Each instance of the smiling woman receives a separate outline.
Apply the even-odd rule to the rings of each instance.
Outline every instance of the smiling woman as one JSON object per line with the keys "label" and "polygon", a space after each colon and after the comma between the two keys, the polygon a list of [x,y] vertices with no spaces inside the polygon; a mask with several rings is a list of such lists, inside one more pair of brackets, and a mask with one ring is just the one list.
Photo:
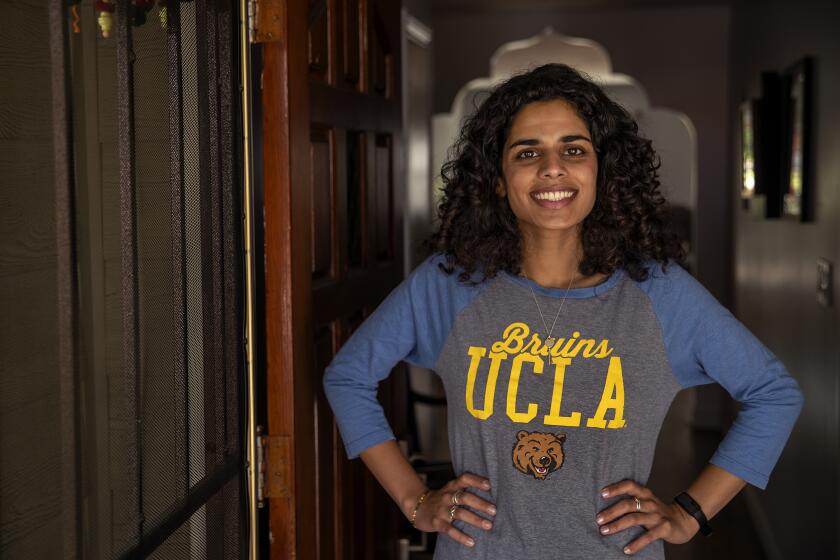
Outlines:
{"label": "smiling woman", "polygon": [[533,242],[545,232],[561,243],[570,246],[578,244],[579,226],[595,204],[598,163],[586,125],[569,103],[561,99],[531,103],[520,110],[514,119],[503,153],[502,164],[503,174],[499,181],[497,193],[508,198],[510,206],[517,219],[521,233]]}
{"label": "smiling woman", "polygon": [[[573,69],[554,63],[514,77],[498,87],[464,125],[450,160],[443,165],[444,195],[439,208],[440,227],[430,242],[431,250],[449,253],[463,270],[462,281],[479,270],[484,278],[491,278],[500,270],[523,274],[544,286],[565,286],[579,261],[581,277],[573,279],[572,288],[596,285],[618,267],[638,281],[647,276],[642,262],[648,257],[664,264],[669,258],[684,264],[684,253],[677,237],[666,229],[667,207],[659,188],[658,159],[649,140],[639,136],[637,122],[597,86]],[[552,271],[535,270],[529,264],[529,255],[551,256]]]}
{"label": "smiling woman", "polygon": [[[500,84],[467,122],[442,173],[444,192],[438,211],[439,227],[427,243],[432,255],[394,291],[356,331],[326,369],[323,383],[350,458],[360,457],[418,530],[445,533],[435,549],[435,560],[512,558],[537,560],[594,558],[613,559],[629,554],[653,560],[664,559],[663,542],[682,543],[709,529],[708,521],[748,483],[764,488],[801,407],[801,392],[782,364],[681,266],[684,251],[666,225],[667,206],[659,188],[657,156],[628,113],[590,81],[568,66],[550,63]],[[681,388],[719,382],[744,408],[709,463],[688,489],[671,502],[662,501],[647,488],[657,436],[673,397]],[[456,478],[441,488],[427,489],[399,450],[376,398],[377,385],[400,359],[436,371],[447,394],[449,439]]]}

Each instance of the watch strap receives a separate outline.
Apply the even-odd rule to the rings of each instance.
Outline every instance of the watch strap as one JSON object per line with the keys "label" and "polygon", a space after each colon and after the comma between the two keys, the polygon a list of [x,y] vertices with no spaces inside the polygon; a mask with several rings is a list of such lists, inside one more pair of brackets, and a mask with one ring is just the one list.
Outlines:
{"label": "watch strap", "polygon": [[684,509],[688,513],[698,521],[700,531],[703,535],[708,536],[712,533],[712,529],[707,519],[699,505],[688,493],[682,492],[674,498],[674,501]]}

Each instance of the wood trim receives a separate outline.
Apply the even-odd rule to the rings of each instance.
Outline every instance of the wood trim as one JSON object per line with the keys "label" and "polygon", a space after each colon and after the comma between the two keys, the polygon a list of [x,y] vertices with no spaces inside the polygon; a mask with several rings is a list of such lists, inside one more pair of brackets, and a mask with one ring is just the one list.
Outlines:
{"label": "wood trim", "polygon": [[[401,131],[401,104],[396,94],[389,100],[378,99],[367,94],[344,90],[338,90],[328,85],[317,83],[311,83],[311,94],[312,122],[322,124],[327,122],[331,126],[352,130],[374,130],[378,133],[390,132],[397,133]],[[348,96],[353,98],[353,110],[334,111],[325,109],[321,113],[317,107],[331,108],[338,106],[346,107]],[[383,112],[383,104],[387,104],[388,109]]]}
{"label": "wood trim", "polygon": [[314,447],[311,435],[314,428],[314,418],[310,411],[284,406],[286,399],[272,392],[271,387],[282,387],[292,392],[294,404],[313,401],[313,381],[306,376],[295,377],[294,373],[311,371],[311,272],[309,178],[309,106],[306,22],[308,7],[306,0],[289,0],[285,16],[282,41],[264,44],[262,82],[265,257],[266,372],[269,390],[267,396],[267,427],[269,435],[290,437],[293,453],[289,459],[289,475],[294,487],[287,498],[269,499],[269,524],[273,537],[269,553],[272,559],[313,558],[315,553],[314,503],[296,496],[314,496],[313,477],[302,475],[296,464],[297,458],[310,465],[314,458]]}

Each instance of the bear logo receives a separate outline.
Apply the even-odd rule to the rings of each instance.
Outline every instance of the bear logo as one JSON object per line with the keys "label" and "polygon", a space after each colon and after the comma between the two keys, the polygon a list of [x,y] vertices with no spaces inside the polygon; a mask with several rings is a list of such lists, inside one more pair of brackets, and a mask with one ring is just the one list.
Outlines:
{"label": "bear logo", "polygon": [[566,434],[557,435],[552,433],[530,432],[523,430],[517,433],[517,440],[513,448],[513,465],[522,473],[532,475],[535,479],[544,480],[551,473],[561,468],[565,458],[563,444],[566,439]]}

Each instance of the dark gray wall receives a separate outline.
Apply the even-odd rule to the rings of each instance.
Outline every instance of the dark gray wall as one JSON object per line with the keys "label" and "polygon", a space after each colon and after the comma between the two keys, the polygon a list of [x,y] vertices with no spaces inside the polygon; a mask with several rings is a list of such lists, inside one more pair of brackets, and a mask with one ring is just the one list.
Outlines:
{"label": "dark gray wall", "polygon": [[499,46],[507,42],[532,36],[550,25],[559,33],[592,39],[603,45],[611,55],[614,71],[631,75],[647,89],[652,105],[682,111],[690,117],[697,129],[699,145],[698,229],[696,274],[715,296],[725,304],[729,302],[730,240],[727,187],[728,133],[726,126],[728,106],[728,66],[730,31],[729,9],[724,6],[710,6],[586,12],[537,9],[448,13],[440,9],[434,12],[435,54],[435,112],[448,111],[455,94],[467,81],[489,74],[489,58]]}
{"label": "dark gray wall", "polygon": [[[806,53],[817,57],[815,101],[816,183],[816,221],[810,224],[752,219],[738,210],[735,215],[735,294],[737,314],[754,333],[777,354],[800,383],[806,398],[803,412],[767,490],[759,498],[784,558],[834,558],[837,552],[838,396],[838,310],[820,306],[815,299],[816,274],[815,261],[819,256],[837,262],[840,209],[840,134],[837,129],[840,118],[840,35],[840,3],[802,1],[792,4],[775,1],[757,6],[736,6],[733,12],[732,102],[729,122],[736,123],[736,103],[745,96],[758,96],[760,71],[784,69]],[[734,197],[738,178],[738,160],[733,158],[730,185]]]}
{"label": "dark gray wall", "polygon": [[432,6],[428,0],[402,0],[402,6],[409,14],[419,20],[427,26],[431,27],[432,23],[432,14],[433,10]]}

